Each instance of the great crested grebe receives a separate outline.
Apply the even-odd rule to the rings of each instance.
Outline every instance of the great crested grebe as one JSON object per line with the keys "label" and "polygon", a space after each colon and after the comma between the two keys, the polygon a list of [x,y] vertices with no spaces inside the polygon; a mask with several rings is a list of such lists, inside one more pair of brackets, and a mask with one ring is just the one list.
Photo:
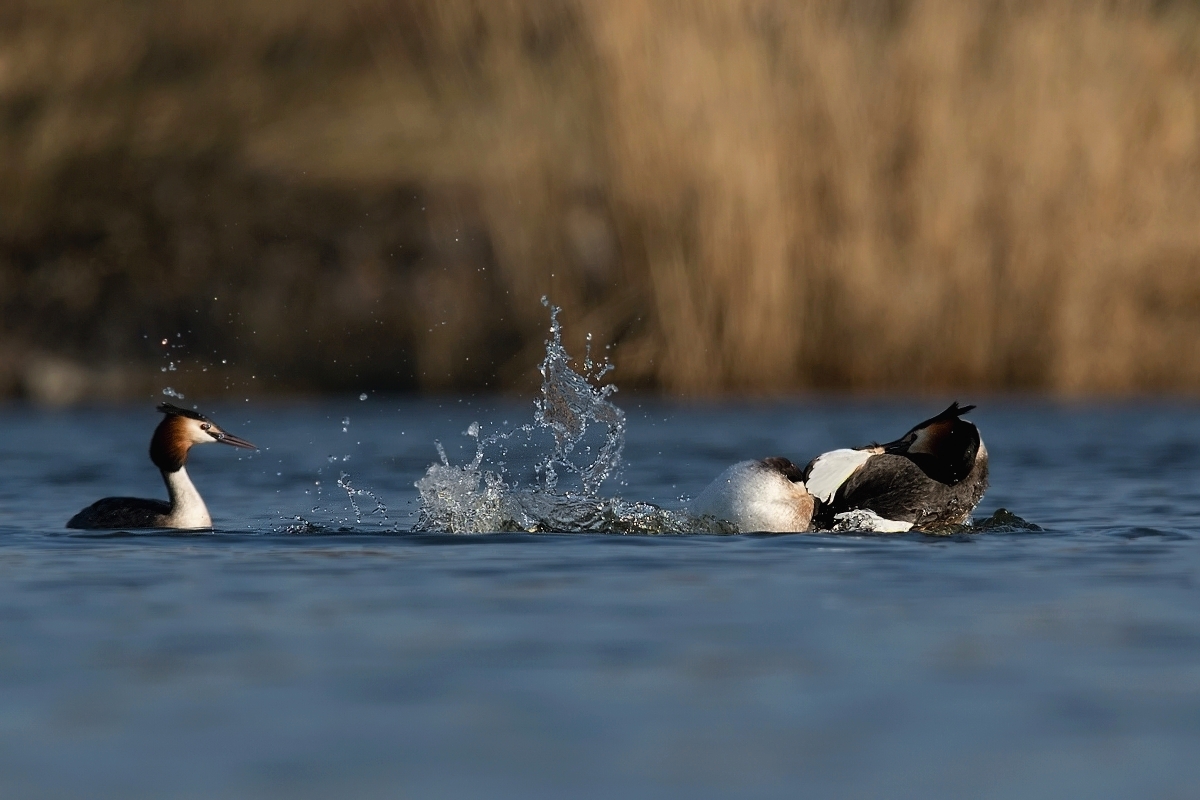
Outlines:
{"label": "great crested grebe", "polygon": [[855,523],[885,532],[938,529],[965,522],[982,498],[988,484],[988,455],[976,426],[960,417],[974,408],[953,403],[945,411],[921,423],[893,442],[827,452],[814,458],[803,471],[783,457],[734,464],[699,495],[691,506],[691,512],[733,521],[742,531],[797,532],[835,527],[840,516],[853,512]]}
{"label": "great crested grebe", "polygon": [[68,528],[95,529],[126,528],[159,528],[202,529],[212,527],[211,518],[203,500],[188,476],[184,466],[191,446],[215,442],[248,449],[256,449],[256,445],[224,431],[200,413],[164,403],[156,408],[165,415],[152,436],[149,453],[152,461],[161,471],[168,490],[169,502],[153,499],[114,497],[101,499],[79,512],[66,523]]}

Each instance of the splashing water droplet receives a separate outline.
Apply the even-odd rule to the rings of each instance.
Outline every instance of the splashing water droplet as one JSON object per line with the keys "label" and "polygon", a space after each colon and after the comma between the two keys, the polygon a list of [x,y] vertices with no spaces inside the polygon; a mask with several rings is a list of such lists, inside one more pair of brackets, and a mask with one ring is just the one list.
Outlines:
{"label": "splashing water droplet", "polygon": [[[434,442],[439,458],[415,484],[420,493],[419,517],[413,530],[446,531],[462,533],[490,531],[612,531],[633,533],[736,532],[727,524],[660,508],[652,504],[598,496],[601,485],[618,471],[625,440],[625,413],[608,399],[617,390],[613,385],[595,386],[570,367],[570,358],[562,344],[559,310],[543,296],[542,303],[551,310],[550,338],[546,343],[546,356],[539,366],[543,380],[532,423],[508,432],[483,436],[479,424],[473,422],[464,434],[476,440],[476,456],[464,466],[451,466],[441,442]],[[517,481],[507,484],[502,476],[504,461],[495,465],[501,472],[482,468],[486,448],[498,445],[501,458],[507,458],[509,441],[523,434],[526,439],[521,448],[531,447],[534,435],[548,433],[553,439],[552,450],[534,465],[541,485],[524,487]],[[579,491],[564,491],[559,487],[560,476],[569,474],[578,478]],[[601,428],[604,437],[595,447],[584,440],[590,428]],[[608,360],[591,375],[594,380],[612,368]]]}
{"label": "splashing water droplet", "polygon": [[185,399],[185,395],[182,393],[177,391],[171,387],[167,387],[162,390],[162,394],[165,396],[174,398],[179,399]]}
{"label": "splashing water droplet", "polygon": [[361,401],[366,401],[368,397],[369,396],[365,393],[361,393],[358,399]]}
{"label": "splashing water droplet", "polygon": [[[617,389],[611,384],[595,387],[583,376],[571,369],[569,356],[562,343],[558,307],[551,306],[551,337],[546,343],[546,356],[538,367],[543,379],[540,397],[535,406],[535,422],[550,430],[555,440],[555,451],[539,466],[545,488],[552,490],[557,486],[559,468],[579,474],[585,494],[594,495],[605,480],[618,470],[624,445],[625,413],[608,399]],[[589,464],[577,464],[571,458],[572,453],[585,436],[590,423],[607,425],[607,434],[595,458]]]}
{"label": "splashing water droplet", "polygon": [[374,514],[379,514],[381,518],[380,525],[388,523],[387,508],[377,495],[369,490],[353,487],[350,482],[350,477],[348,473],[342,472],[336,484],[345,491],[351,505],[357,523],[361,524],[363,515],[356,499],[358,497],[368,497],[375,502],[375,508],[367,513]]}

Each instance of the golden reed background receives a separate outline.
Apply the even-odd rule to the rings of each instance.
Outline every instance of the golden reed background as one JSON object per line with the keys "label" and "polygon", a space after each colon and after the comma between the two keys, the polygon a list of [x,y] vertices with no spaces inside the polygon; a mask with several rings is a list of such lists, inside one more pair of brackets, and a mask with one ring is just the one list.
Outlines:
{"label": "golden reed background", "polygon": [[684,394],[826,390],[1126,392],[1200,391],[1200,7],[1197,3],[877,1],[436,0],[8,0],[0,10],[0,392],[57,402],[161,389],[169,336],[182,373],[172,379],[200,391],[528,388],[548,322],[541,294],[564,306],[570,345],[579,353],[585,331],[612,348],[618,384]]}

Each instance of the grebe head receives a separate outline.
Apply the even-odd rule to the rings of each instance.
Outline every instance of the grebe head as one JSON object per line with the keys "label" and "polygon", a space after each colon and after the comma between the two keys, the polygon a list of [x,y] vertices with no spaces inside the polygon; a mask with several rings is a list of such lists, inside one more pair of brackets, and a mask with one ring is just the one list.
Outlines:
{"label": "grebe head", "polygon": [[930,477],[943,483],[953,485],[967,477],[973,469],[982,446],[982,442],[977,426],[959,417],[974,409],[974,405],[960,406],[955,401],[947,409],[936,416],[920,423],[898,440],[881,446],[883,452],[907,456],[919,465]]}
{"label": "grebe head", "polygon": [[189,449],[195,445],[216,442],[247,449],[258,449],[252,443],[226,432],[205,416],[195,411],[181,408],[168,403],[162,403],[156,409],[166,416],[156,429],[151,441],[150,458],[163,472],[176,472],[185,465]]}

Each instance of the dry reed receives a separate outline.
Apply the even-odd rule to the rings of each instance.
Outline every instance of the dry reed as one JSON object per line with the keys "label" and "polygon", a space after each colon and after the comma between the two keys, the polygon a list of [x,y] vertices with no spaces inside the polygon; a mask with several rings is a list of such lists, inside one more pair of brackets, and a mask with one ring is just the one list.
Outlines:
{"label": "dry reed", "polygon": [[30,343],[56,355],[120,365],[158,363],[139,337],[183,328],[196,352],[231,353],[268,388],[527,386],[546,323],[541,294],[564,305],[569,330],[613,347],[617,383],[687,394],[813,390],[1042,390],[1075,393],[1200,390],[1200,184],[1200,11],[1191,3],[738,0],[684,3],[661,0],[435,0],[132,2],[18,0],[0,16],[0,167],[0,374],[9,363],[9,390],[28,389]]}

